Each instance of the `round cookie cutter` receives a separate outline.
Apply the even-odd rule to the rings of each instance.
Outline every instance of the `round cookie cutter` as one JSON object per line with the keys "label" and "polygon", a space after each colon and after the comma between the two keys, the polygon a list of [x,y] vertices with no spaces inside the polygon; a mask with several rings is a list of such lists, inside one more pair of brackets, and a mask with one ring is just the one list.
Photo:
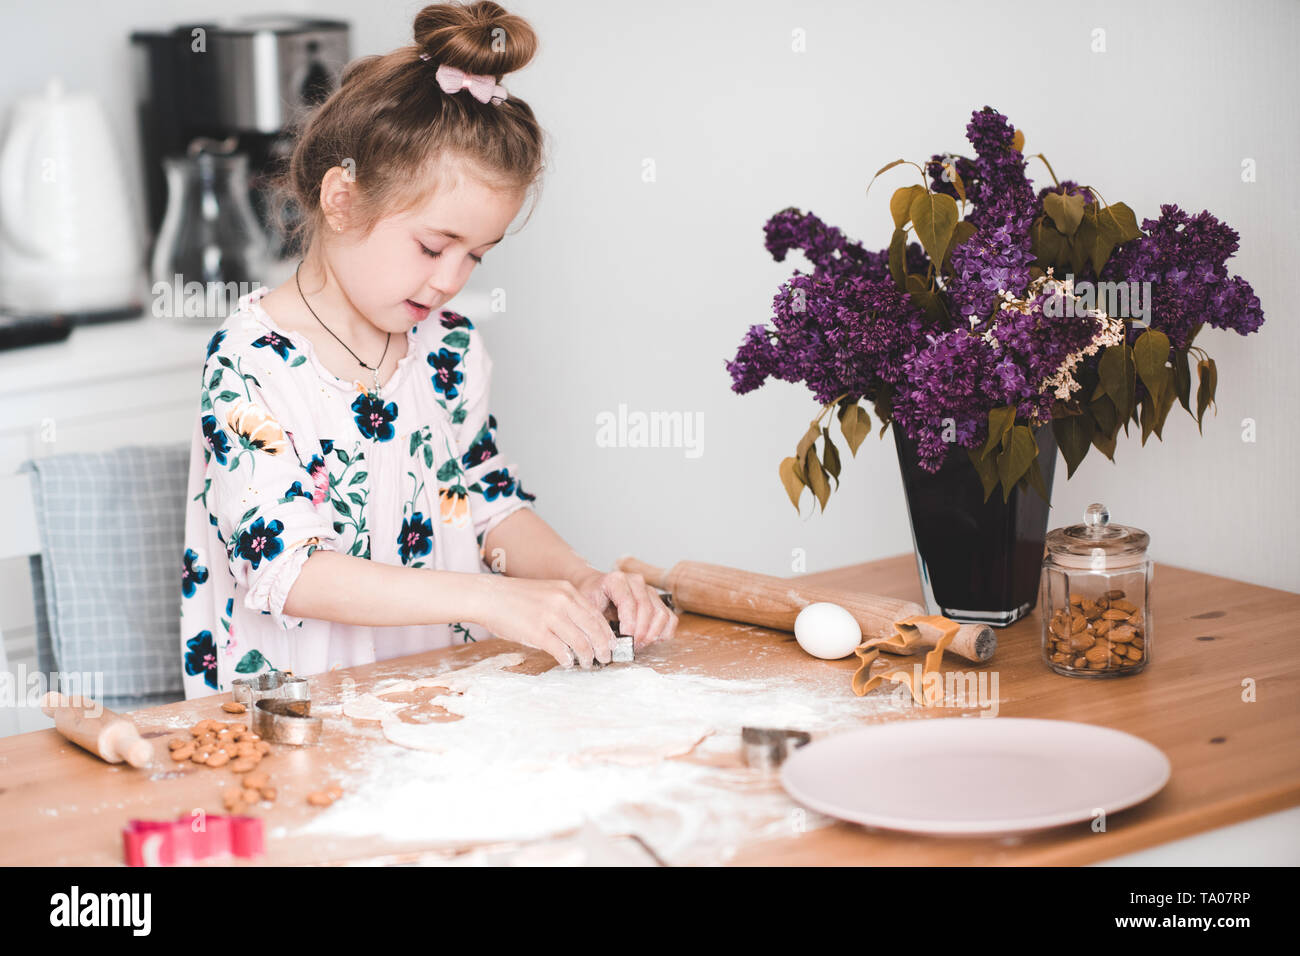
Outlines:
{"label": "round cookie cutter", "polygon": [[250,677],[237,678],[232,681],[233,699],[251,709],[258,700],[269,698],[277,698],[297,700],[310,700],[308,680],[282,671],[270,671]]}
{"label": "round cookie cutter", "polygon": [[253,730],[267,741],[298,746],[314,745],[319,740],[322,728],[322,718],[310,716],[311,700],[264,698],[257,701],[252,711]]}

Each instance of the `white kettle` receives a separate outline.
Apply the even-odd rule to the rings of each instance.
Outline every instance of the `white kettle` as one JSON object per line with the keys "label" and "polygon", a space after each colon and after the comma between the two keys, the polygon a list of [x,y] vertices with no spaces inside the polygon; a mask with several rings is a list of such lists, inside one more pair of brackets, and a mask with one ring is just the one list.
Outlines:
{"label": "white kettle", "polygon": [[60,313],[109,313],[140,310],[147,285],[144,267],[145,249],[118,153],[103,109],[97,98],[88,93],[65,92],[60,78],[54,77],[42,93],[16,98],[0,149],[0,311],[20,315]]}

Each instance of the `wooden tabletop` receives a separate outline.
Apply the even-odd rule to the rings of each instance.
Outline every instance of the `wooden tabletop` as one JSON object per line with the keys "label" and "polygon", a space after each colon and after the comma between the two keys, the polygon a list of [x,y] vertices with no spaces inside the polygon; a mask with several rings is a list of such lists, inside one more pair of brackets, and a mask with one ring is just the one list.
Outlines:
{"label": "wooden tabletop", "polygon": [[[1081,721],[1132,732],[1161,748],[1172,762],[1172,778],[1160,793],[1136,807],[1111,815],[1104,833],[1083,823],[1013,838],[943,838],[894,833],[840,823],[741,847],[730,862],[745,864],[929,865],[1008,864],[1074,865],[1095,862],[1300,804],[1300,649],[1297,645],[1300,596],[1161,564],[1155,567],[1151,594],[1152,662],[1142,674],[1105,681],[1060,677],[1041,664],[1038,613],[999,631],[999,651],[986,668],[998,671],[999,715]],[[220,710],[225,694],[132,713],[143,734],[155,738],[160,764],[148,772],[103,763],[49,729],[0,739],[0,865],[117,865],[122,862],[121,829],[130,819],[173,819],[196,808],[221,813],[221,792],[235,781],[233,773],[166,760],[166,740],[204,717],[234,720]],[[315,749],[278,748],[262,763],[280,792],[276,805],[256,811],[267,819],[267,852],[257,863],[294,864],[411,858],[428,848],[399,839],[297,837],[294,830],[318,811],[306,804],[305,795],[331,783],[363,747],[393,746],[369,730],[338,721]],[[843,671],[845,695],[857,658],[828,663],[808,657],[788,634],[683,614],[676,639],[641,657],[666,673],[682,667],[720,677],[754,676],[756,665],[787,675],[809,669]],[[466,664],[519,646],[493,640],[312,677],[313,703],[338,703],[343,686],[363,692],[382,680]],[[915,562],[908,554],[799,578],[807,582],[920,599]],[[522,669],[535,674],[553,665],[548,655],[529,650]],[[960,715],[960,709],[917,707],[916,717]]]}

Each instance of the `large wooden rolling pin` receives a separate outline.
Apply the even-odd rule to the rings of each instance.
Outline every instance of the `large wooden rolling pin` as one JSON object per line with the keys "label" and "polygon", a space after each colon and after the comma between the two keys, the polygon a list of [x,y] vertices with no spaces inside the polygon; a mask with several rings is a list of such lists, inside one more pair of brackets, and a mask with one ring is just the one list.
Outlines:
{"label": "large wooden rolling pin", "polygon": [[[786,631],[793,631],[795,619],[804,607],[814,602],[830,602],[845,608],[860,623],[864,640],[896,637],[895,623],[913,616],[926,616],[926,610],[917,603],[886,596],[802,584],[795,580],[768,576],[730,567],[682,560],[666,571],[627,555],[619,559],[616,566],[622,571],[638,573],[653,586],[670,593],[675,607],[684,611]],[[946,649],[978,664],[992,659],[998,641],[991,626],[964,623]],[[934,647],[943,632],[931,623],[901,625],[903,630],[920,638],[907,653],[920,653]]]}

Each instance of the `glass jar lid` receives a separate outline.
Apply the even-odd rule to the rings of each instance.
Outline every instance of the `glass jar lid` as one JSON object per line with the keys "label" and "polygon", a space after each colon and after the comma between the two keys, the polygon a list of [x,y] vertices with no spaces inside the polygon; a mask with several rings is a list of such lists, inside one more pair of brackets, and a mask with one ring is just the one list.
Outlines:
{"label": "glass jar lid", "polygon": [[1109,510],[1102,504],[1095,503],[1088,506],[1082,523],[1052,530],[1046,540],[1049,553],[1056,562],[1066,566],[1101,570],[1138,564],[1145,558],[1150,536],[1144,531],[1134,527],[1110,524]]}

